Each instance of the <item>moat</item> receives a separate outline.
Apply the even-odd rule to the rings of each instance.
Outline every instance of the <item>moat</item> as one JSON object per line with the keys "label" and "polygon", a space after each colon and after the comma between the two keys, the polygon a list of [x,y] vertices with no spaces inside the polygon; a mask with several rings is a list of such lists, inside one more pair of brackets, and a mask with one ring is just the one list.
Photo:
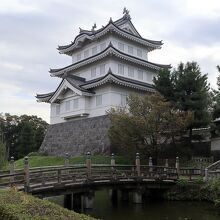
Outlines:
{"label": "moat", "polygon": [[[211,203],[205,202],[177,201],[165,201],[159,200],[145,199],[143,204],[134,204],[130,201],[122,201],[119,196],[116,201],[112,202],[109,198],[109,191],[107,190],[96,191],[93,209],[81,210],[75,210],[75,211],[84,213],[91,216],[101,219],[106,220],[146,220],[220,220],[220,210]],[[61,200],[60,198],[50,199],[51,200],[62,204]]]}

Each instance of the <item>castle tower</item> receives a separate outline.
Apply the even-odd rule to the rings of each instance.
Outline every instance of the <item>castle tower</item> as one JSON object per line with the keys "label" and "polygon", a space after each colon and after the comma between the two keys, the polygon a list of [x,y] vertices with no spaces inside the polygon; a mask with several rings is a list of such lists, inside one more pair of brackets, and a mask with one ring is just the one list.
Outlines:
{"label": "castle tower", "polygon": [[[50,104],[51,109],[50,120],[51,126],[57,124],[62,123],[62,127],[66,123],[70,122],[74,123],[87,123],[79,119],[90,118],[93,122],[92,118],[97,118],[106,115],[106,111],[113,107],[126,106],[126,97],[131,93],[136,93],[140,94],[153,92],[153,79],[161,68],[169,68],[169,65],[156,64],[148,61],[148,53],[156,49],[160,49],[163,42],[142,38],[132,23],[128,10],[124,8],[123,17],[115,21],[110,18],[109,23],[96,31],[96,24],[89,30],[84,30],[80,28],[79,34],[75,37],[74,41],[67,45],[58,47],[59,53],[68,55],[72,57],[72,64],[63,68],[55,69],[50,69],[50,73],[52,77],[58,77],[62,79],[55,91],[45,94],[37,94],[36,98],[40,102],[46,102]],[[86,143],[76,142],[72,139],[68,144],[83,146],[87,150]],[[92,137],[90,137],[90,148],[92,143]],[[103,146],[102,140],[97,141]],[[97,134],[101,137],[104,134]],[[57,145],[54,141],[52,145]],[[62,147],[61,142],[58,146]],[[54,151],[50,148],[50,152]],[[81,122],[76,122],[77,119]],[[106,146],[100,147],[105,148]]]}

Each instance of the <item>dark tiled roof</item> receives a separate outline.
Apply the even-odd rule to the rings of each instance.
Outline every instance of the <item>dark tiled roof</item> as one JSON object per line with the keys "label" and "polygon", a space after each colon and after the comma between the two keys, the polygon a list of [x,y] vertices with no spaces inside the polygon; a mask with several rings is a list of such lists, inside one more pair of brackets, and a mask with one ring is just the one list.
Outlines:
{"label": "dark tiled roof", "polygon": [[46,98],[51,96],[55,93],[53,92],[49,92],[51,93],[40,94],[36,94],[36,98]]}
{"label": "dark tiled roof", "polygon": [[152,84],[148,84],[150,83],[143,82],[129,78],[113,74],[110,69],[108,73],[108,74],[104,75],[106,76],[101,77],[91,80],[87,81],[83,84],[80,86],[82,87],[95,83],[97,83],[101,81],[110,76],[111,76],[117,79],[126,83],[130,83],[135,85],[145,87],[153,90],[154,89],[154,85]]}
{"label": "dark tiled roof", "polygon": [[61,50],[66,49],[72,46],[75,42],[77,38],[84,34],[88,34],[86,35],[90,36],[94,35],[100,32],[111,24],[112,24],[121,31],[130,35],[131,36],[136,37],[150,43],[155,45],[160,46],[163,44],[162,41],[151,40],[143,38],[141,36],[136,29],[131,21],[130,22],[130,23],[136,31],[139,34],[137,35],[136,35],[127,31],[122,29],[117,25],[121,24],[119,23],[125,19],[123,17],[114,22],[110,20],[110,22],[105,26],[95,31],[83,30],[82,31],[80,34],[75,37],[74,41],[67,45],[62,46],[58,46],[58,48],[56,49]]}
{"label": "dark tiled roof", "polygon": [[95,57],[97,57],[108,50],[110,48],[114,49],[117,52],[124,56],[126,56],[134,59],[140,61],[145,62],[147,64],[153,65],[158,67],[161,68],[171,68],[171,66],[169,65],[158,64],[147,61],[134,56],[132,56],[128,54],[122,52],[115,48],[111,43],[111,41],[109,45],[105,50],[104,50],[98,53],[97,54],[80,61],[73,64],[67,66],[63,68],[57,69],[50,69],[49,73],[54,73],[64,70],[69,67],[74,66],[83,62],[91,59]]}

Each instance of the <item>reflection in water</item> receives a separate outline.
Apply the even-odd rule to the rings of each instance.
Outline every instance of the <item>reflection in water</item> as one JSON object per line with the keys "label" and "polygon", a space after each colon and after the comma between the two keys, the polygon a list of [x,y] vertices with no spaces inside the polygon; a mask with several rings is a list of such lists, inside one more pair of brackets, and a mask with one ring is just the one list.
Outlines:
{"label": "reflection in water", "polygon": [[144,202],[144,204],[138,205],[131,202],[125,201],[121,201],[119,195],[117,205],[112,203],[107,190],[103,190],[101,191],[96,191],[95,194],[94,208],[91,210],[85,210],[83,211],[85,214],[105,220],[220,220],[220,211],[216,208],[211,203],[201,202],[175,202],[148,200]]}

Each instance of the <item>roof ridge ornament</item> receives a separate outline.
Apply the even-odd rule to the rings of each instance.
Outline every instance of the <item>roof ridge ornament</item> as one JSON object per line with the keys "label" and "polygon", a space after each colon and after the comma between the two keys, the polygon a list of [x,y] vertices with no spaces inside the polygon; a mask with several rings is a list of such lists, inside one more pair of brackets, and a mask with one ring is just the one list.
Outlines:
{"label": "roof ridge ornament", "polygon": [[131,18],[130,13],[129,15],[129,10],[125,7],[124,6],[123,13],[123,17],[126,19],[130,20]]}
{"label": "roof ridge ornament", "polygon": [[95,22],[94,25],[92,27],[91,31],[92,31],[96,30],[94,29],[97,28],[97,27]]}
{"label": "roof ridge ornament", "polygon": [[109,22],[110,23],[114,22],[112,21],[112,17],[110,17]]}

